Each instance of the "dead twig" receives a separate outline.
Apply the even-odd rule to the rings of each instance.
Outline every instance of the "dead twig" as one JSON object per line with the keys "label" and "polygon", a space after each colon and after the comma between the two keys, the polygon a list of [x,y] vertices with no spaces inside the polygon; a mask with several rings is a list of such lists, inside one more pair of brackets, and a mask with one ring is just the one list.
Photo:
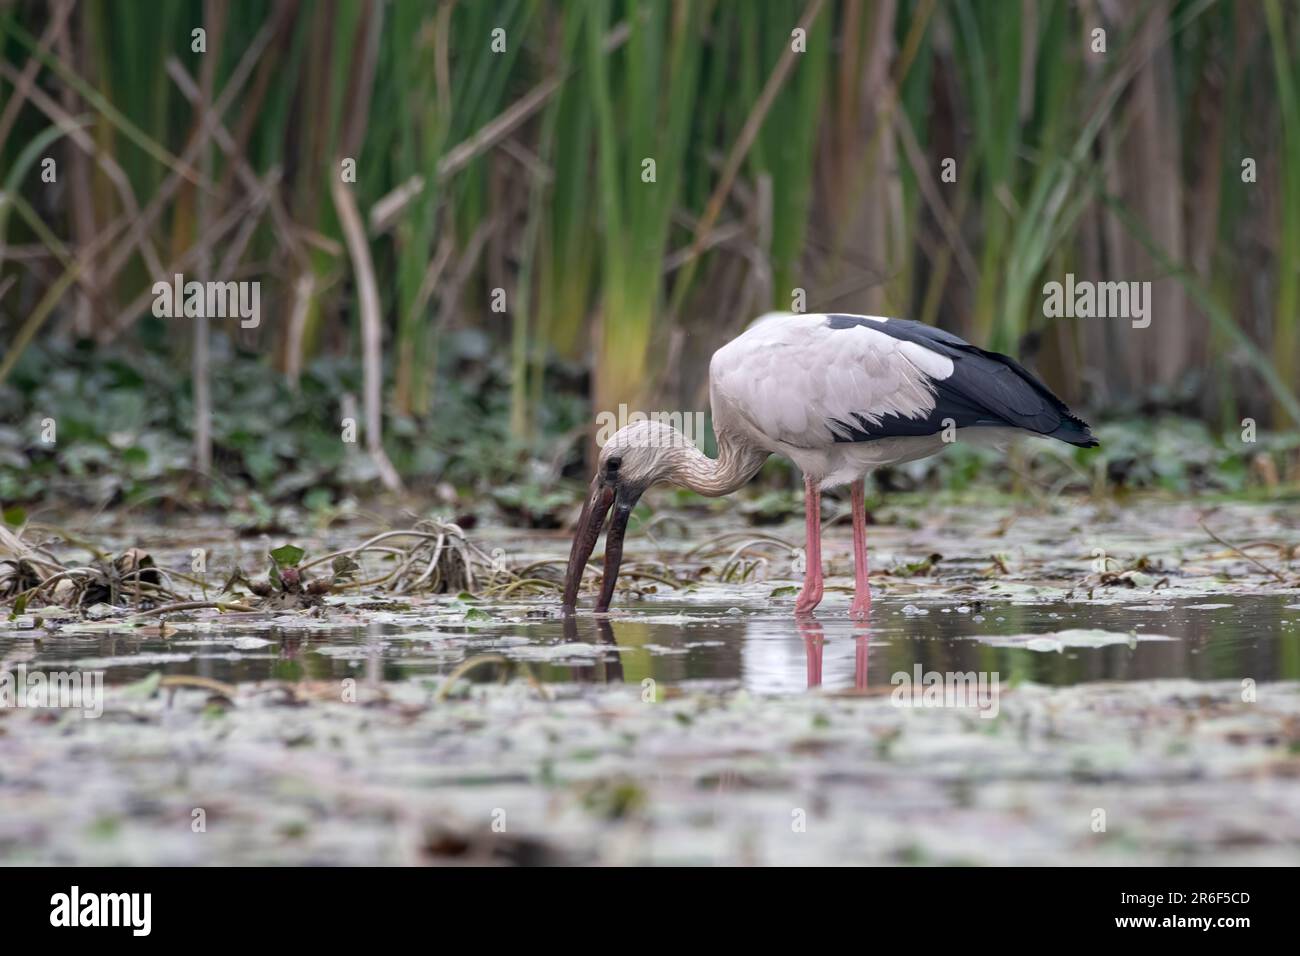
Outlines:
{"label": "dead twig", "polygon": [[382,318],[376,277],[365,232],[354,195],[339,178],[331,176],[331,190],[352,263],[357,284],[363,343],[365,425],[367,449],[379,472],[381,481],[389,491],[402,492],[402,482],[382,445]]}
{"label": "dead twig", "polygon": [[1288,584],[1287,580],[1281,573],[1266,565],[1262,562],[1248,554],[1240,548],[1227,541],[1208,528],[1204,521],[1197,522],[1202,530],[1216,542],[1253,564],[1277,580],[1284,585]]}
{"label": "dead twig", "polygon": [[148,617],[177,612],[204,609],[215,609],[226,612],[255,613],[258,609],[241,604],[230,602],[191,601],[189,602],[180,602],[161,606],[137,613],[135,617]]}

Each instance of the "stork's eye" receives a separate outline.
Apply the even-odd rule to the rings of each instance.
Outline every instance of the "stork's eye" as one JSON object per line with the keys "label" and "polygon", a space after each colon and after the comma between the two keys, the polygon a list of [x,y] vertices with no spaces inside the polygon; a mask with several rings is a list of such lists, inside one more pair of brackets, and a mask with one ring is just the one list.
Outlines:
{"label": "stork's eye", "polygon": [[611,474],[616,473],[619,469],[621,465],[621,458],[616,456],[615,456],[608,459],[606,464],[607,472]]}

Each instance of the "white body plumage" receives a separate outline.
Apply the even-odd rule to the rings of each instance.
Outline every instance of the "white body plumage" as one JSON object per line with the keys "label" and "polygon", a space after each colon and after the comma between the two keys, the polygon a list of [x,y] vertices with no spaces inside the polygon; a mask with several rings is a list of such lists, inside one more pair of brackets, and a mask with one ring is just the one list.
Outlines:
{"label": "white body plumage", "polygon": [[[929,327],[873,316],[772,313],[755,320],[745,332],[715,352],[710,363],[711,401],[715,432],[727,431],[768,451],[788,457],[824,488],[851,482],[877,467],[923,458],[941,450],[952,439],[997,443],[1029,431],[1013,420],[970,425],[945,405],[940,386],[953,378],[957,362],[941,337],[930,343],[914,333],[905,338],[889,332],[906,327],[909,333]],[[928,434],[893,434],[900,430],[925,430]]]}

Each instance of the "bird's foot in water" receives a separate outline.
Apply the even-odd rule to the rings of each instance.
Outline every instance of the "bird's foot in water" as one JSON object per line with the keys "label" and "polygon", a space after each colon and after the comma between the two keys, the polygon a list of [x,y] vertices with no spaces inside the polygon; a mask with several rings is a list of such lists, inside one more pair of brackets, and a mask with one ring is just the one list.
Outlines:
{"label": "bird's foot in water", "polygon": [[870,614],[871,600],[870,591],[855,594],[850,611],[850,617],[855,620],[864,621],[868,619]]}
{"label": "bird's foot in water", "polygon": [[797,616],[804,616],[811,615],[816,608],[821,603],[823,596],[823,587],[819,585],[811,589],[806,587],[800,592],[795,605],[795,612]]}

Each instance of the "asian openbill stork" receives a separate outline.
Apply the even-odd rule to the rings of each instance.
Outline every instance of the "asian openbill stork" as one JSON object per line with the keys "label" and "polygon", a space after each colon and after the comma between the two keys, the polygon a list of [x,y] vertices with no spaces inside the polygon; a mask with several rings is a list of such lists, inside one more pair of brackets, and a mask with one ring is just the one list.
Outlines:
{"label": "asian openbill stork", "polygon": [[620,429],[604,445],[576,531],[568,563],[563,602],[566,613],[574,609],[583,572],[608,512],[614,510],[606,540],[602,585],[595,611],[608,611],[622,557],[624,534],[631,510],[647,487],[661,481],[711,496],[726,495],[751,480],[771,453],[790,458],[804,474],[807,557],[805,578],[795,613],[809,614],[823,599],[820,491],[851,482],[855,568],[854,617],[866,617],[870,604],[865,533],[864,476],[875,468],[930,456],[952,440],[1002,439],[1020,434],[1046,436],[1085,448],[1098,445],[1088,428],[1045,384],[1011,358],[973,346],[952,333],[913,321],[858,315],[777,313],[761,317],[739,336],[715,352],[710,362],[710,396],[718,457],[711,460],[676,429],[660,421],[640,421]]}

